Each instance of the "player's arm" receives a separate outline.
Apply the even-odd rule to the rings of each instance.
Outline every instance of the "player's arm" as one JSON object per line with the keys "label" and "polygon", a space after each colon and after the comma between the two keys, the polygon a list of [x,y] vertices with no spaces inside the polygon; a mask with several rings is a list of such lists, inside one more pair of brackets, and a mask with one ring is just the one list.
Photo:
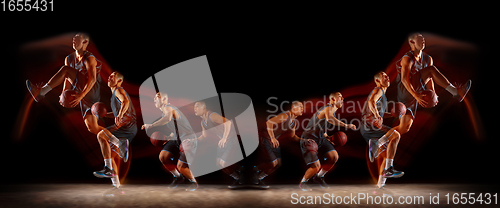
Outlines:
{"label": "player's arm", "polygon": [[229,135],[231,128],[232,122],[229,120],[216,113],[214,113],[210,115],[210,119],[217,124],[223,124],[224,126],[224,130],[223,135],[221,139],[226,140]]}
{"label": "player's arm", "polygon": [[377,102],[383,94],[383,91],[379,88],[375,88],[372,93],[369,99],[368,100],[368,108],[372,114],[373,114],[375,119],[376,119],[379,124],[382,124],[383,120],[383,116],[386,116],[384,115],[380,115],[377,109],[376,104]]}
{"label": "player's arm", "polygon": [[[325,110],[325,115],[326,121],[327,121],[332,124],[336,126],[338,126],[348,128],[355,130],[356,128],[357,127],[353,124],[346,124],[334,117],[333,114],[334,114],[336,110],[333,109],[333,107],[326,107]],[[326,132],[325,133],[326,135]]]}
{"label": "player's arm", "polygon": [[204,140],[207,136],[206,133],[207,135],[205,127],[204,128],[203,123],[202,125],[200,121],[200,124],[202,128],[202,133],[198,138],[197,136],[198,141],[200,141]]}
{"label": "player's arm", "polygon": [[296,122],[295,125],[291,131],[292,139],[293,140],[298,141],[300,140],[300,136],[299,138],[295,133],[296,130],[298,126],[298,122]]}
{"label": "player's arm", "polygon": [[119,124],[126,112],[129,108],[130,102],[128,98],[125,93],[125,92],[122,88],[118,88],[115,93],[116,96],[121,103],[121,108],[116,118],[115,116],[115,124]]}
{"label": "player's arm", "polygon": [[87,82],[83,90],[79,93],[75,95],[75,100],[74,100],[70,103],[71,107],[75,107],[92,88],[94,85],[96,81],[97,73],[97,63],[96,59],[92,56],[89,56],[84,63],[87,70],[88,77]]}
{"label": "player's arm", "polygon": [[276,148],[279,146],[279,142],[278,141],[275,137],[274,132],[274,125],[277,125],[286,121],[287,117],[286,113],[282,113],[272,118],[267,121],[266,122],[267,131],[269,136],[270,141],[274,148]]}
{"label": "player's arm", "polygon": [[411,86],[410,78],[411,64],[412,66],[413,62],[410,57],[406,56],[404,56],[401,61],[401,81],[407,90],[422,106],[426,106],[428,104],[422,98],[422,96],[416,92],[412,85]]}
{"label": "player's arm", "polygon": [[140,128],[143,129],[147,129],[151,128],[165,125],[169,122],[170,122],[173,116],[172,109],[169,107],[165,107],[171,109],[166,109],[164,112],[164,116],[158,120],[151,124],[145,124]]}

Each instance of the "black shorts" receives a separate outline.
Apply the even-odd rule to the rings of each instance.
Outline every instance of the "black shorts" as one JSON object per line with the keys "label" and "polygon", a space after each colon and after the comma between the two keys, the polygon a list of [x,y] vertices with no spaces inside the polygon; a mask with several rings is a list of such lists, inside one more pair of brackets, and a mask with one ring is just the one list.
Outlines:
{"label": "black shorts", "polygon": [[240,148],[239,142],[237,138],[229,138],[228,137],[227,142],[223,148],[218,147],[217,152],[217,158],[223,161],[227,164],[233,164],[243,159],[244,159],[243,156],[242,152]]}
{"label": "black shorts", "polygon": [[379,129],[375,129],[368,124],[362,124],[364,125],[360,126],[360,132],[363,137],[368,144],[369,142],[369,140],[372,139],[378,139],[385,135],[391,128],[388,126],[382,124],[382,127]]}
{"label": "black shorts", "polygon": [[169,140],[164,146],[162,150],[162,151],[166,151],[174,155],[173,160],[177,159],[182,162],[188,164],[189,164],[187,161],[186,155],[180,151],[180,144],[179,140]]}
{"label": "black shorts", "polygon": [[[302,137],[300,142],[300,146],[302,151],[302,155],[304,160],[307,165],[309,165],[317,161],[319,161],[319,158],[323,158],[325,154],[326,154],[331,151],[336,151],[332,143],[327,140],[327,139],[323,137],[317,138],[308,138]],[[311,148],[313,142],[317,145],[317,149],[313,148]]]}
{"label": "black shorts", "polygon": [[[399,102],[403,103],[407,108],[407,110],[406,114],[410,113],[411,114],[413,118],[415,118],[418,105],[419,105],[417,100],[411,95],[405,87],[400,78],[399,74],[397,79],[396,79],[398,91],[397,97],[398,101]],[[419,72],[411,77],[410,76],[410,81],[416,92],[419,93],[425,90],[425,85],[423,85],[420,72]]]}
{"label": "black shorts", "polygon": [[116,124],[109,126],[107,128],[114,136],[121,139],[125,139],[129,140],[130,143],[137,133],[137,126],[135,121],[132,123],[126,124],[120,127],[121,128],[115,128],[117,127]]}
{"label": "black shorts", "polygon": [[280,160],[281,158],[281,149],[279,145],[277,148],[274,148],[269,138],[265,137],[260,137],[259,147],[259,159],[261,163],[269,163],[273,162],[279,158]]}

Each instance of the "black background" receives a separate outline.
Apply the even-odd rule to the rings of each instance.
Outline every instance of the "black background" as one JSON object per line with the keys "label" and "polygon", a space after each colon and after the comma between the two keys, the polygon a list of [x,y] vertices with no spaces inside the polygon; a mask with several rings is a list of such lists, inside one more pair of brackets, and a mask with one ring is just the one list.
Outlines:
{"label": "black background", "polygon": [[[319,98],[334,91],[370,82],[373,74],[387,67],[405,42],[407,34],[414,31],[426,32],[473,44],[478,48],[475,71],[466,73],[473,75],[473,86],[471,92],[482,119],[484,138],[476,139],[463,104],[455,104],[444,110],[434,128],[437,129],[414,154],[409,164],[404,165],[405,176],[390,183],[418,182],[487,183],[499,183],[498,179],[494,177],[499,157],[497,153],[498,143],[494,130],[497,124],[495,113],[497,57],[496,50],[498,36],[494,28],[487,28],[489,17],[466,18],[458,13],[442,17],[402,18],[372,19],[370,15],[308,16],[299,11],[267,18],[252,12],[241,19],[225,13],[209,14],[186,11],[181,14],[171,14],[172,8],[166,6],[154,13],[158,16],[144,17],[145,9],[128,10],[107,5],[91,6],[72,10],[76,5],[57,1],[55,9],[71,11],[68,13],[2,13],[2,19],[7,20],[2,33],[2,69],[4,81],[2,87],[6,126],[0,149],[2,171],[10,177],[1,183],[76,182],[110,183],[96,178],[91,173],[103,166],[89,161],[96,158],[85,158],[66,130],[61,129],[61,118],[67,110],[55,105],[56,101],[33,105],[25,131],[19,138],[15,132],[16,122],[27,93],[24,83],[37,70],[22,71],[19,67],[21,61],[19,51],[23,44],[48,38],[65,33],[83,31],[89,33],[99,51],[111,68],[121,71],[129,82],[138,86],[151,75],[170,66],[206,54],[218,92],[237,92],[249,95],[252,99],[259,122],[270,114],[265,111],[273,109],[265,101],[270,97],[278,97],[278,102]],[[152,149],[145,133],[140,131],[131,146],[136,149],[149,148],[152,152],[137,158],[132,157],[128,183],[168,183],[171,176],[162,169],[157,157],[159,149]],[[367,183],[370,179],[364,155],[344,156],[339,149],[340,158],[336,168],[327,180],[333,183]],[[268,183],[298,183],[305,169],[303,161],[293,157],[287,161],[284,156],[284,165],[273,175],[269,176]],[[200,178],[200,183],[228,183],[227,175],[217,172]],[[350,141],[347,145],[364,153],[365,143],[357,133],[348,133]],[[57,68],[50,72],[38,72],[49,75],[55,73]],[[452,100],[447,94],[439,98]],[[442,73],[459,73],[451,70]]]}

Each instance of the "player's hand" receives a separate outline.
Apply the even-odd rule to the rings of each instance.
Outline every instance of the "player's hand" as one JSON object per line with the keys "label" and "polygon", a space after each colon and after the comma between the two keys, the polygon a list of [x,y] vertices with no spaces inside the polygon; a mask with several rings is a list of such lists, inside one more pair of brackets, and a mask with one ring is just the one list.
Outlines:
{"label": "player's hand", "polygon": [[425,108],[427,108],[428,104],[428,102],[424,100],[424,97],[427,95],[423,94],[418,94],[415,98],[420,105]]}
{"label": "player's hand", "polygon": [[80,93],[76,93],[76,94],[71,95],[74,97],[74,100],[70,102],[70,107],[72,108],[77,106],[83,98],[85,96]]}
{"label": "player's hand", "polygon": [[273,138],[275,139],[271,139],[271,143],[273,147],[274,148],[278,148],[279,147],[279,143],[277,139]]}
{"label": "player's hand", "polygon": [[218,145],[220,148],[224,148],[227,142],[227,139],[221,139],[218,144]]}
{"label": "player's hand", "polygon": [[148,128],[152,125],[150,124],[144,124],[141,126],[141,130],[147,129],[145,130],[150,129]]}
{"label": "player's hand", "polygon": [[121,122],[123,118],[123,117],[124,116],[119,114],[116,118],[115,116],[115,122],[116,126],[120,126],[120,128],[123,123]]}
{"label": "player's hand", "polygon": [[352,124],[347,124],[347,128],[354,130],[358,129],[357,128],[356,125]]}

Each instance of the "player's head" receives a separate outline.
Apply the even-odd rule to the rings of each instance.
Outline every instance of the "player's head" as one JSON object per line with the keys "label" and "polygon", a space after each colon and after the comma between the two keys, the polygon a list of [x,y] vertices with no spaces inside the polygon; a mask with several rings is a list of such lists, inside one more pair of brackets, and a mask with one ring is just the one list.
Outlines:
{"label": "player's head", "polygon": [[425,47],[425,40],[421,33],[413,33],[408,36],[408,42],[412,50],[423,50]]}
{"label": "player's head", "polygon": [[195,115],[198,116],[202,116],[206,111],[206,103],[203,101],[198,101],[200,102],[196,102],[194,106]]}
{"label": "player's head", "polygon": [[332,92],[329,96],[329,103],[332,105],[338,107],[336,108],[341,108],[343,105],[344,99],[341,93],[339,92]]}
{"label": "player's head", "polygon": [[74,50],[86,50],[87,47],[90,41],[89,35],[85,33],[77,33],[73,38],[73,42],[72,40],[73,45],[72,45]]}
{"label": "player's head", "polygon": [[123,75],[121,73],[114,71],[116,72],[111,73],[111,74],[108,78],[108,87],[112,88],[113,87],[121,87],[121,86],[123,82]]}
{"label": "player's head", "polygon": [[385,72],[381,71],[374,75],[374,82],[376,83],[377,87],[389,87],[390,85],[390,81],[389,77]]}
{"label": "player's head", "polygon": [[291,113],[297,116],[301,116],[303,114],[304,108],[303,104],[301,102],[297,101],[294,101],[292,102]]}
{"label": "player's head", "polygon": [[162,92],[158,92],[155,96],[154,99],[155,107],[157,108],[161,108],[167,104],[168,104],[168,96],[167,94]]}

